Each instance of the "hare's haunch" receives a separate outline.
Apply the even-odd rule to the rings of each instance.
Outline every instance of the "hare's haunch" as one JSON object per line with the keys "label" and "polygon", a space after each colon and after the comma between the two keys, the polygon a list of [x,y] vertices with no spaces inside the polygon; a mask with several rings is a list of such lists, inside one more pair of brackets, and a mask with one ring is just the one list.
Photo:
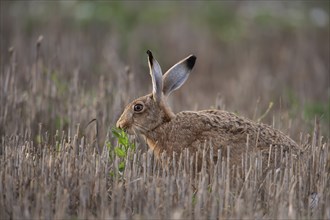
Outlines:
{"label": "hare's haunch", "polygon": [[[153,89],[152,93],[139,98],[128,104],[117,122],[117,126],[132,134],[139,133],[145,137],[148,145],[154,152],[158,158],[163,151],[172,156],[174,151],[180,155],[187,147],[191,153],[200,152],[205,144],[211,145],[216,152],[219,148],[224,153],[221,155],[226,155],[227,147],[230,146],[230,163],[238,165],[241,164],[242,154],[246,152],[247,145],[251,146],[249,150],[259,149],[266,161],[268,158],[271,144],[274,151],[281,148],[285,151],[299,152],[299,147],[295,142],[283,133],[264,124],[254,122],[244,118],[240,117],[233,113],[217,110],[191,111],[187,111],[174,114],[168,105],[166,99],[171,92],[181,87],[187,79],[196,61],[196,57],[191,55],[176,64],[163,75],[160,65],[148,49],[148,60]],[[274,162],[274,157],[270,156],[270,163]]]}

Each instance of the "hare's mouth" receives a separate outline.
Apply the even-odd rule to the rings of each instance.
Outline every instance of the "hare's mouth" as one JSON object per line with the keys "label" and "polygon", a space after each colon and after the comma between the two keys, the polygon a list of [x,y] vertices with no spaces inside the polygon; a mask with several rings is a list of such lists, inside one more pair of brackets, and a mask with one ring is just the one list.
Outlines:
{"label": "hare's mouth", "polygon": [[135,134],[134,129],[133,130],[130,126],[129,128],[125,128],[124,130],[127,134],[132,135],[134,135]]}

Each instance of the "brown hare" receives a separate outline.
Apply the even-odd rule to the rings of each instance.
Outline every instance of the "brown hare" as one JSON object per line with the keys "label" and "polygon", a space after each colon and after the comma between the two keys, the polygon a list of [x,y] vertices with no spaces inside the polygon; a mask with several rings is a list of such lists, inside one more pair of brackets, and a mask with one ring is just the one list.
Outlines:
{"label": "brown hare", "polygon": [[[269,155],[271,148],[275,153],[277,148],[287,152],[299,152],[299,147],[295,142],[283,133],[264,124],[254,122],[229,112],[218,110],[186,111],[174,114],[168,105],[166,98],[175,90],[181,87],[187,79],[196,61],[196,57],[191,55],[176,64],[163,75],[160,65],[154,57],[152,53],[148,50],[148,60],[153,89],[152,93],[139,98],[128,104],[117,122],[116,126],[126,131],[131,134],[138,133],[144,136],[149,147],[158,158],[164,152],[168,155],[173,155],[174,152],[178,155],[188,148],[190,153],[195,153],[202,150],[205,145],[211,145],[214,150],[214,156],[220,148],[223,156],[227,156],[227,147],[230,146],[230,165],[238,165],[242,164],[242,156],[246,152],[248,144],[250,152],[254,149],[260,150],[263,157],[263,161],[274,165],[274,154]],[[216,155],[213,160],[217,160]]]}

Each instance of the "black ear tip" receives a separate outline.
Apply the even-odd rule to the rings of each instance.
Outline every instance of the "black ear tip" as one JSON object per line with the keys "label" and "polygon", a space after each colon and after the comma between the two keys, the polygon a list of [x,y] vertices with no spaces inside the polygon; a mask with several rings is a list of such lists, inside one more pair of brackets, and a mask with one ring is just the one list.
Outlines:
{"label": "black ear tip", "polygon": [[195,55],[191,55],[191,57],[190,55],[186,62],[188,68],[191,69],[194,67],[196,60],[197,59]]}
{"label": "black ear tip", "polygon": [[153,56],[151,51],[149,50],[148,49],[146,53],[148,54],[148,58],[151,65],[153,65]]}

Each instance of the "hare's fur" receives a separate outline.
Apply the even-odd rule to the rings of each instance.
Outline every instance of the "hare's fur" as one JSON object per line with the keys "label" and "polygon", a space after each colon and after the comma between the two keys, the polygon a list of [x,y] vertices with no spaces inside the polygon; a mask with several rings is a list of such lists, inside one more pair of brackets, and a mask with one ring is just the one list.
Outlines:
{"label": "hare's fur", "polygon": [[[200,152],[205,145],[210,146],[216,151],[213,155],[217,155],[217,150],[222,149],[222,155],[227,155],[227,150],[230,146],[230,161],[231,165],[237,165],[241,164],[242,156],[246,151],[248,146],[249,151],[260,150],[263,156],[263,162],[269,161],[272,165],[274,162],[274,156],[269,156],[271,144],[274,147],[272,152],[276,152],[276,148],[288,152],[299,152],[299,147],[295,142],[283,133],[264,124],[254,122],[229,112],[217,110],[191,111],[186,111],[174,114],[166,102],[166,97],[174,90],[178,89],[186,80],[195,62],[196,57],[190,56],[180,62],[173,67],[162,76],[161,70],[159,65],[150,52],[148,51],[150,72],[153,84],[153,93],[139,98],[135,100],[126,107],[122,115],[118,121],[117,126],[128,131],[130,133],[139,133],[144,136],[150,149],[152,149],[158,159],[164,151],[168,155],[173,155],[173,151],[178,154],[182,153],[184,149],[188,148],[191,153]],[[142,106],[142,110],[136,109],[137,105]]]}

